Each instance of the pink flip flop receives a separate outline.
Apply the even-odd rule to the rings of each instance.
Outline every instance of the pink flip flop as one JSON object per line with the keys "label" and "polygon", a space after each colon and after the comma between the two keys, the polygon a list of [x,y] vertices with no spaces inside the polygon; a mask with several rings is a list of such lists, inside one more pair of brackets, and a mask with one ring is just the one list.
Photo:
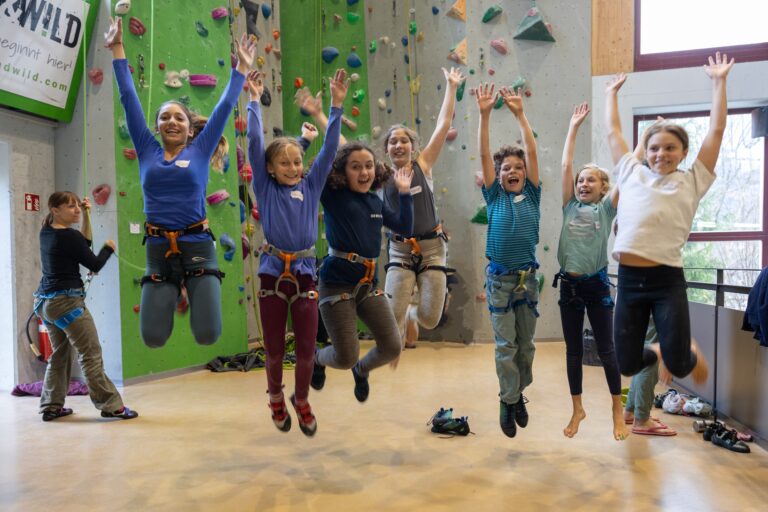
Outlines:
{"label": "pink flip flop", "polygon": [[651,427],[647,427],[643,428],[639,427],[633,427],[631,430],[633,434],[641,435],[664,436],[673,436],[677,435],[677,432],[662,424],[658,424]]}

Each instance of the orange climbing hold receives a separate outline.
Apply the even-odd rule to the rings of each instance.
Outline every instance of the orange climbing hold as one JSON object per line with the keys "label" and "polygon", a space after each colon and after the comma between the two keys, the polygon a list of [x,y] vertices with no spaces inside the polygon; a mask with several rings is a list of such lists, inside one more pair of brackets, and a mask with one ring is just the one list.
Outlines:
{"label": "orange climbing hold", "polygon": [[242,117],[237,116],[235,119],[235,127],[237,131],[241,133],[245,133],[247,128],[247,121]]}
{"label": "orange climbing hold", "polygon": [[296,77],[294,80],[294,87],[297,89],[299,89],[303,87],[304,83],[303,79],[300,77]]}
{"label": "orange climbing hold", "polygon": [[273,35],[273,39],[275,40],[279,39],[280,35],[280,31],[278,30],[274,30],[272,34]]}

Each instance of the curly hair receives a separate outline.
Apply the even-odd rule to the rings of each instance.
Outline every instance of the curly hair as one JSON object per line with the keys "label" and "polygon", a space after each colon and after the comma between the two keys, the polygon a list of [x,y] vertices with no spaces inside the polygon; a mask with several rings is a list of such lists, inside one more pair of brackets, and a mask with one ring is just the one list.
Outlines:
{"label": "curly hair", "polygon": [[393,174],[392,170],[389,166],[378,160],[374,152],[369,146],[357,141],[352,141],[340,147],[337,152],[333,163],[331,172],[327,179],[327,185],[332,189],[336,190],[348,187],[346,172],[346,167],[350,154],[356,151],[366,151],[370,153],[374,159],[375,175],[371,190],[375,190],[382,187],[390,178]]}
{"label": "curly hair", "polygon": [[508,145],[503,145],[497,152],[493,154],[494,167],[497,178],[499,176],[502,164],[505,159],[510,156],[515,156],[522,160],[527,169],[525,150],[521,147],[517,145],[512,146]]}

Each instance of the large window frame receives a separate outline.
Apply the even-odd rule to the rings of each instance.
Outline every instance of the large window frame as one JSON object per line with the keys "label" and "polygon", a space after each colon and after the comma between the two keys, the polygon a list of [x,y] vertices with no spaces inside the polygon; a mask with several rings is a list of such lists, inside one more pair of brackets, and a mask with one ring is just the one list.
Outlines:
{"label": "large window frame", "polygon": [[728,53],[729,58],[734,57],[737,62],[747,62],[768,60],[768,41],[762,43],[712,48],[704,48],[692,50],[649,54],[641,54],[641,29],[642,25],[641,12],[641,4],[643,0],[635,0],[634,5],[635,26],[634,33],[634,71],[644,71],[702,66],[707,62],[707,58],[717,51]]}
{"label": "large window frame", "polygon": [[[761,263],[762,267],[768,266],[768,139],[764,144],[762,212],[762,231],[730,231],[694,232],[690,233],[687,242],[717,242],[740,241],[759,241],[761,245]],[[639,139],[638,127],[639,121],[655,120],[658,116],[662,116],[666,119],[671,120],[682,118],[699,117],[709,117],[711,111],[680,111],[682,112],[645,114],[633,116],[633,138],[636,147]],[[755,107],[750,108],[736,108],[728,110],[727,115],[747,114],[753,111]]]}

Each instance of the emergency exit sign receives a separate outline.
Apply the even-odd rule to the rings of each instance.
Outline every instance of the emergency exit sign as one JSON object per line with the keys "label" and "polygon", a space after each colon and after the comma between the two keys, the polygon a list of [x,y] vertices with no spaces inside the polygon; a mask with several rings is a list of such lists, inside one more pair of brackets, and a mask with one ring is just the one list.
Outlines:
{"label": "emergency exit sign", "polygon": [[35,194],[28,194],[28,193],[24,195],[25,210],[30,211],[40,211],[40,196]]}

